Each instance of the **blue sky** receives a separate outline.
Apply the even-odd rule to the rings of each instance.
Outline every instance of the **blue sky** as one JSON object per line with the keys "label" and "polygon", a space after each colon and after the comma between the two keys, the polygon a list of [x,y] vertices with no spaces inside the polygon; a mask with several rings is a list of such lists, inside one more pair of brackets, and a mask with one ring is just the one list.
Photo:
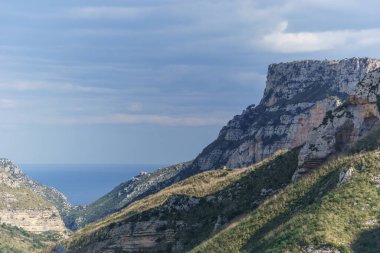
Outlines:
{"label": "blue sky", "polygon": [[175,163],[194,158],[208,143],[215,139],[220,128],[230,119],[251,104],[259,102],[264,90],[267,64],[302,59],[337,59],[358,56],[380,57],[379,49],[380,41],[379,2],[374,0],[361,1],[345,0],[328,1],[296,0],[273,1],[209,0],[175,1],[171,0],[101,1],[68,0],[64,1],[39,0],[27,1],[0,1],[0,118],[0,154],[20,163]]}

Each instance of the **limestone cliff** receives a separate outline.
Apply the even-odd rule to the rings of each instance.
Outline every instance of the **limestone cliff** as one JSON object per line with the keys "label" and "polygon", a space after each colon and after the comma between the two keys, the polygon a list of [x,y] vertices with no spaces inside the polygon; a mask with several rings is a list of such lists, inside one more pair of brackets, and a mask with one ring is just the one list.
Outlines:
{"label": "limestone cliff", "polygon": [[321,124],[311,132],[311,137],[301,150],[299,156],[299,167],[294,176],[295,180],[301,175],[318,166],[323,161],[331,155],[345,151],[349,146],[372,130],[380,126],[379,103],[380,93],[379,89],[380,81],[380,69],[367,74],[363,80],[359,82],[348,98],[346,102],[334,110],[327,112]]}
{"label": "limestone cliff", "polygon": [[10,160],[5,158],[0,158],[0,167],[10,173],[17,181],[19,183],[26,187],[37,194],[42,197],[56,207],[60,214],[63,220],[66,225],[70,223],[70,211],[76,208],[70,203],[65,195],[56,189],[39,183],[30,178],[16,165]]}
{"label": "limestone cliff", "polygon": [[11,171],[9,166],[0,166],[0,223],[16,226],[24,229],[29,232],[40,233],[50,231],[59,233],[65,235],[67,231],[57,209],[50,203],[38,194],[30,189],[18,178],[12,175],[15,173],[21,174],[22,171],[15,170]]}
{"label": "limestone cliff", "polygon": [[309,140],[311,131],[322,123],[326,113],[340,106],[352,91],[357,83],[369,72],[380,67],[380,60],[366,58],[354,58],[337,61],[300,61],[288,63],[273,64],[268,67],[267,81],[263,99],[258,106],[251,105],[240,115],[234,117],[221,131],[217,139],[203,150],[195,160],[192,170],[199,171],[219,168],[225,166],[233,168],[246,166],[262,160],[270,156],[276,151],[282,149],[290,149],[300,145]]}

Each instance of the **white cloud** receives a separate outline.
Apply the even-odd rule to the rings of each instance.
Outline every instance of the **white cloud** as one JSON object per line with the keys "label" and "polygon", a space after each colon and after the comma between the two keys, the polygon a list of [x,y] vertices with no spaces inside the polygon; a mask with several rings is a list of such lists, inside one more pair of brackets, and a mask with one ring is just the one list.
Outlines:
{"label": "white cloud", "polygon": [[2,98],[1,100],[0,98],[0,109],[11,109],[16,107],[17,106],[17,102],[14,100],[10,99],[6,99]]}
{"label": "white cloud", "polygon": [[129,110],[127,111],[137,112],[142,110],[143,109],[143,105],[140,103],[133,103],[129,104],[127,108]]}
{"label": "white cloud", "polygon": [[69,17],[85,19],[124,19],[135,18],[145,14],[149,13],[150,9],[148,8],[143,8],[123,7],[101,6],[93,6],[88,7],[83,7],[75,8],[71,9],[68,13]]}
{"label": "white cloud", "polygon": [[52,124],[65,124],[70,125],[93,124],[154,124],[170,126],[210,126],[215,125],[219,126],[225,124],[229,117],[221,117],[203,116],[199,117],[195,116],[183,116],[179,115],[175,116],[164,115],[154,114],[128,114],[124,113],[122,114],[116,114],[100,116],[78,117],[65,117],[57,119],[51,119],[50,122]]}
{"label": "white cloud", "polygon": [[21,81],[15,82],[4,82],[0,83],[0,90],[4,90],[13,91],[11,90],[20,91],[45,90],[56,91],[70,92],[89,93],[97,93],[101,94],[108,93],[113,93],[116,91],[109,88],[101,87],[85,86],[68,83],[41,82]]}
{"label": "white cloud", "polygon": [[370,46],[378,45],[380,42],[380,28],[376,29],[346,30],[339,30],[316,32],[287,32],[288,22],[281,22],[275,31],[263,36],[259,43],[263,47],[271,51],[283,53],[299,53],[320,51],[338,49],[346,49]]}

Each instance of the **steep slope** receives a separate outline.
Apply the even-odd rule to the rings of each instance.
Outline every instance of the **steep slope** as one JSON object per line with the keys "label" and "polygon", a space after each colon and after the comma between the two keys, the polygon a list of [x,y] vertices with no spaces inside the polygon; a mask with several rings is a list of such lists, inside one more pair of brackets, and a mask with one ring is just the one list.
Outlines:
{"label": "steep slope", "polygon": [[266,198],[291,182],[291,178],[297,164],[297,150],[279,155],[272,160],[267,160],[252,167],[232,170],[217,170],[201,173],[171,186],[157,193],[135,202],[126,208],[99,221],[88,225],[74,234],[62,244],[72,252],[120,252],[139,251],[168,252],[172,251],[183,252],[197,245],[215,231],[235,218],[256,207]]}
{"label": "steep slope", "polygon": [[46,246],[51,245],[58,240],[67,236],[68,232],[56,208],[37,193],[31,190],[25,183],[26,176],[15,166],[8,160],[2,159],[0,163],[0,252],[41,252]]}
{"label": "steep slope", "polygon": [[363,154],[364,149],[368,150],[375,149],[380,142],[380,128],[376,130],[353,146],[351,150],[361,152],[354,154],[349,153],[324,165],[319,170],[315,170],[290,185],[292,175],[297,165],[298,149],[279,155],[248,168],[229,170],[222,169],[201,173],[136,202],[119,212],[81,229],[62,244],[72,252],[251,252],[352,252],[378,252],[380,245],[378,240],[380,219],[380,152],[376,150]]}
{"label": "steep slope", "polygon": [[156,192],[176,182],[203,171],[225,167],[232,168],[248,166],[269,157],[278,150],[294,148],[312,139],[312,130],[321,125],[327,112],[332,111],[341,105],[348,97],[356,85],[369,72],[380,67],[380,60],[365,58],[352,58],[338,61],[300,61],[270,65],[268,69],[267,82],[263,98],[258,106],[251,105],[240,115],[235,116],[220,132],[218,138],[203,150],[199,156],[192,162],[172,167],[141,177],[142,180],[127,181],[94,203],[83,209],[77,208],[70,211],[71,220],[66,219],[66,225],[72,229],[76,229],[118,210],[143,197]]}
{"label": "steep slope", "polygon": [[70,229],[75,230],[89,223],[97,220],[122,209],[131,203],[148,195],[155,193],[181,179],[177,177],[179,172],[187,168],[191,165],[191,162],[186,162],[164,168],[158,169],[157,171],[150,173],[142,173],[123,183],[114,188],[113,190],[93,203],[87,206],[71,208],[66,217],[66,224]]}
{"label": "steep slope", "polygon": [[378,239],[380,235],[380,217],[379,213],[380,207],[380,151],[372,151],[372,152],[345,157],[328,163],[319,170],[314,171],[294,184],[273,196],[261,206],[243,218],[228,227],[194,249],[190,252],[327,252],[358,252],[374,253],[380,251],[380,243]]}
{"label": "steep slope", "polygon": [[4,168],[0,168],[0,222],[20,227],[28,231],[39,233],[48,231],[52,231],[60,233],[65,233],[66,229],[56,208],[36,193],[32,191],[20,182],[9,172],[8,167]]}
{"label": "steep slope", "polygon": [[4,224],[0,224],[0,252],[5,253],[30,253],[45,252],[46,248],[54,244],[61,238],[58,234],[47,232],[40,234],[31,233],[24,230],[20,228]]}
{"label": "steep slope", "polygon": [[6,171],[21,185],[36,193],[57,208],[65,224],[68,224],[70,219],[69,211],[75,208],[69,202],[64,194],[55,189],[51,187],[46,186],[35,181],[30,178],[16,165],[10,160],[5,158],[0,158],[0,168],[2,168]]}

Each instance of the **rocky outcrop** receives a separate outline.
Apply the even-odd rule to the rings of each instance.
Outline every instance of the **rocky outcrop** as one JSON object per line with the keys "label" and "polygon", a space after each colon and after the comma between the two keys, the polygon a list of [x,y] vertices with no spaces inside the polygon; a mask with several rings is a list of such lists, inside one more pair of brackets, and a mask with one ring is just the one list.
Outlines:
{"label": "rocky outcrop", "polygon": [[27,231],[35,233],[41,233],[49,231],[58,232],[62,232],[66,231],[64,224],[58,212],[55,208],[48,208],[44,209],[6,209],[0,210],[0,223],[2,223],[22,228]]}
{"label": "rocky outcrop", "polygon": [[327,111],[322,123],[315,129],[311,132],[310,139],[301,150],[299,156],[299,167],[294,175],[293,179],[295,180],[303,174],[307,173],[314,168],[306,166],[311,161],[320,160],[324,160],[333,154],[345,151],[350,144],[367,135],[371,130],[380,127],[379,102],[380,69],[367,74],[365,78],[360,82],[357,85],[350,95],[345,103],[332,111]]}
{"label": "rocky outcrop", "polygon": [[233,168],[246,166],[262,160],[270,156],[279,149],[290,149],[309,141],[312,130],[321,124],[327,112],[339,107],[353,90],[358,82],[369,72],[380,67],[380,60],[365,58],[353,58],[337,61],[300,61],[288,63],[273,64],[269,66],[266,86],[263,98],[258,106],[253,105],[248,107],[241,115],[236,116],[221,130],[217,140],[207,146],[194,162],[193,169],[199,171],[219,168],[225,166]]}

